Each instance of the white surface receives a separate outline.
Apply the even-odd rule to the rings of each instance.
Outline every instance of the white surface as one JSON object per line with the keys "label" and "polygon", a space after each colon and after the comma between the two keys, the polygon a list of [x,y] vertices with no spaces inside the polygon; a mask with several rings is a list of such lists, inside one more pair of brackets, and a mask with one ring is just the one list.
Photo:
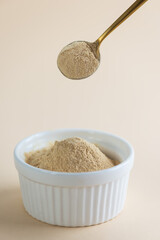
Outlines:
{"label": "white surface", "polygon": [[[119,214],[123,208],[126,198],[129,174],[133,163],[134,154],[133,149],[129,143],[120,137],[114,135],[99,131],[80,129],[62,129],[58,130],[36,134],[23,140],[16,146],[15,153],[15,164],[19,172],[19,176],[24,206],[28,213],[39,220],[55,225],[76,227],[77,226],[89,226],[107,221],[113,218]],[[101,146],[104,150],[120,157],[121,163],[118,165],[108,169],[95,172],[77,173],[62,173],[44,170],[29,165],[24,162],[24,152],[31,150],[33,150],[34,146],[45,146],[49,141],[58,140],[74,136],[82,137],[87,140],[92,139],[92,142]]]}

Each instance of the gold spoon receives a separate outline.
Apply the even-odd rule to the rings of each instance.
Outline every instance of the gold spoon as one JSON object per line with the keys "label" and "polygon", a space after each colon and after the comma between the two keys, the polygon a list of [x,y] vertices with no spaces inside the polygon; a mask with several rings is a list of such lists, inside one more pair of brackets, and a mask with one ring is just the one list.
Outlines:
{"label": "gold spoon", "polygon": [[94,42],[78,41],[71,43],[62,49],[58,56],[57,63],[59,69],[62,73],[65,76],[71,79],[82,79],[88,77],[94,73],[97,69],[99,65],[100,61],[100,54],[99,49],[100,45],[105,38],[115,29],[131,15],[148,0],[136,0],[111,26]]}

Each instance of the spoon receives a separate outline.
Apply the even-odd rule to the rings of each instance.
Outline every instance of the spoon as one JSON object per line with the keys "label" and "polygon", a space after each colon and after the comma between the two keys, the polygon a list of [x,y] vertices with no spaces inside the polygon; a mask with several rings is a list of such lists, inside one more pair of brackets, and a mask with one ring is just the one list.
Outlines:
{"label": "spoon", "polygon": [[57,60],[57,64],[59,69],[62,73],[65,76],[71,79],[75,79],[76,80],[86,78],[93,74],[97,69],[100,63],[100,55],[99,48],[103,40],[115,29],[131,15],[148,0],[137,0],[110,26],[95,42],[80,41],[76,41],[71,43],[62,49],[58,56]]}

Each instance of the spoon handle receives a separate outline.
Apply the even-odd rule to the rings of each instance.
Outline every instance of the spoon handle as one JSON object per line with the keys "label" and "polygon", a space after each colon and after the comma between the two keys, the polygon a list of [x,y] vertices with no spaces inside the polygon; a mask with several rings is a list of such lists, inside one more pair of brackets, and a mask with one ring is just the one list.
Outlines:
{"label": "spoon handle", "polygon": [[97,41],[98,43],[99,46],[103,40],[115,29],[123,22],[131,15],[148,0],[137,0],[121,15],[104,33],[97,39],[96,43]]}

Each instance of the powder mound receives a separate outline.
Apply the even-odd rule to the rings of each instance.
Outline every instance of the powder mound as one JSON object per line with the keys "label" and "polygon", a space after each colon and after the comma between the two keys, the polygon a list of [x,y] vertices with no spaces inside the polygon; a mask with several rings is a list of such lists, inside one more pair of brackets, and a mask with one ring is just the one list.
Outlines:
{"label": "powder mound", "polygon": [[89,76],[95,72],[99,65],[99,61],[95,56],[92,49],[91,48],[86,42],[82,42],[78,41],[79,42],[74,42],[70,44],[63,48],[59,55],[57,60],[57,64],[61,72],[67,77],[71,79],[80,79],[85,78]]}
{"label": "powder mound", "polygon": [[93,144],[86,141],[80,138],[75,137],[73,138],[69,138],[62,141],[57,141],[52,145],[47,148],[44,148],[40,150],[27,153],[25,153],[26,162],[31,165],[40,168],[54,171],[63,172],[85,172],[96,171],[105,169],[110,168],[114,166],[113,162],[100,151],[100,149]]}

